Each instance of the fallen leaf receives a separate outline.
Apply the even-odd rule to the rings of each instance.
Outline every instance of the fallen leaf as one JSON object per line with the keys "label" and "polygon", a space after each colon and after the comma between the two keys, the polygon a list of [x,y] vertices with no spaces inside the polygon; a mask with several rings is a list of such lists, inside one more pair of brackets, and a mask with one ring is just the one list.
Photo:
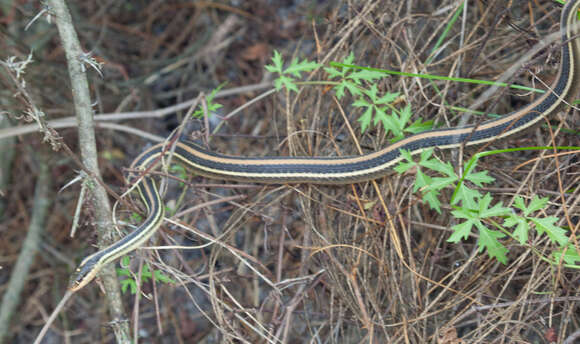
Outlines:
{"label": "fallen leaf", "polygon": [[264,43],[258,43],[244,49],[240,54],[241,58],[247,61],[261,60],[265,60],[268,56],[270,50],[268,45]]}

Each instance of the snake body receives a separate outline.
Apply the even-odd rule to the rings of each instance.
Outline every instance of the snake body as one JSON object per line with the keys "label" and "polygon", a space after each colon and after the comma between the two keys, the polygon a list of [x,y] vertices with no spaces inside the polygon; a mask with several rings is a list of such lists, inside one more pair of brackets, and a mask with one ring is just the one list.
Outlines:
{"label": "snake body", "polygon": [[[567,2],[561,13],[561,62],[556,80],[550,89],[535,101],[522,108],[495,119],[489,120],[478,125],[432,130],[410,136],[381,150],[364,155],[347,157],[262,157],[258,158],[229,156],[214,153],[186,140],[178,140],[170,150],[165,144],[158,144],[146,150],[135,159],[131,166],[132,170],[148,171],[155,167],[161,158],[170,151],[173,157],[196,173],[212,178],[245,182],[272,183],[348,184],[375,179],[386,174],[392,166],[402,160],[401,149],[407,150],[412,154],[417,154],[428,148],[435,147],[447,149],[484,143],[509,136],[529,128],[560,109],[578,91],[580,70],[577,59],[580,55],[580,44],[577,14],[580,4],[580,0]],[[103,266],[137,248],[155,233],[161,224],[164,216],[164,207],[153,177],[129,174],[128,182],[134,182],[147,209],[147,218],[137,229],[114,244],[91,255],[83,260],[75,271],[69,284],[69,290],[74,291],[81,289],[93,279]]]}

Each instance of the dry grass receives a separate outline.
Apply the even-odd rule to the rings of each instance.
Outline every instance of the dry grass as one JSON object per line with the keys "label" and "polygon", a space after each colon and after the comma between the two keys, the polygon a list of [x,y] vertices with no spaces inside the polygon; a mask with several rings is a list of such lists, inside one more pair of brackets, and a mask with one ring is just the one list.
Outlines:
{"label": "dry grass", "polygon": [[[374,182],[338,187],[302,186],[239,186],[192,178],[185,194],[177,183],[171,183],[165,201],[181,205],[179,210],[196,209],[165,224],[154,245],[183,245],[189,248],[157,251],[140,250],[134,267],[147,262],[179,282],[175,285],[144,284],[145,299],[125,298],[134,311],[130,321],[138,326],[143,342],[164,343],[202,342],[297,343],[460,343],[508,343],[562,341],[580,327],[578,284],[580,277],[577,271],[550,264],[539,258],[557,249],[543,237],[531,236],[529,248],[507,239],[509,261],[506,266],[477,251],[476,237],[458,245],[447,243],[454,220],[447,205],[440,215],[433,211],[410,188],[414,176],[393,174]],[[103,80],[94,72],[92,82],[98,112],[142,111],[173,105],[228,80],[227,88],[261,82],[272,49],[322,62],[342,60],[352,50],[359,64],[411,72],[495,80],[543,37],[557,30],[560,10],[550,2],[518,1],[507,11],[505,1],[470,2],[435,56],[430,53],[458,5],[456,1],[369,1],[306,2],[281,8],[264,1],[248,1],[236,7],[229,2],[152,1],[147,4],[77,2],[76,22],[81,38],[105,63]],[[373,151],[389,144],[379,128],[361,136],[357,120],[359,113],[346,100],[338,103],[326,88],[310,87],[289,96],[283,92],[258,103],[230,119],[211,145],[216,151],[236,155],[353,155],[360,144],[364,151]],[[549,153],[530,152],[491,156],[479,164],[497,179],[490,193],[508,205],[516,195],[550,197],[549,214],[578,223],[580,199],[578,157],[573,155],[551,157]],[[28,342],[63,291],[68,271],[53,251],[64,252],[69,263],[93,251],[89,208],[83,220],[86,227],[72,243],[66,237],[75,203],[75,190],[67,190],[57,195],[45,246],[30,281],[21,314],[13,321],[15,342]],[[70,89],[62,87],[66,68],[55,30],[40,23],[15,38],[15,46],[4,44],[2,57],[26,54],[34,41],[37,64],[28,69],[28,87],[51,118],[70,113]],[[431,81],[415,78],[385,78],[377,83],[381,91],[399,91],[417,115],[448,127],[465,120],[465,115],[451,110],[452,106],[469,107],[486,88],[451,82]],[[77,295],[55,328],[57,341],[90,342],[111,340],[96,283]],[[16,178],[7,193],[9,199],[0,240],[3,268],[0,281],[5,281],[17,252],[19,231],[24,228],[32,183]],[[99,136],[107,182],[122,190],[121,168],[127,167],[145,143],[134,136],[103,130]],[[580,145],[578,133],[564,130],[578,128],[578,115],[572,113],[564,120],[553,118],[554,129],[540,128],[493,146]],[[557,42],[507,80],[530,85],[533,73],[549,85],[558,68]],[[477,110],[502,114],[529,102],[535,95],[503,90],[488,99]],[[37,139],[27,135],[15,148],[21,153],[13,169],[14,175],[29,175],[33,167],[28,146],[43,146]],[[164,137],[177,120],[124,121],[123,123]],[[1,18],[4,27],[21,28],[37,9],[15,7]],[[55,184],[64,185],[74,174],[60,153],[53,153]],[[229,111],[257,96],[257,91],[222,98]],[[474,151],[436,153],[457,167]],[[71,146],[76,139],[74,128],[59,132]],[[542,156],[546,157],[513,171],[516,165]],[[314,80],[325,77],[321,71],[309,77]],[[11,91],[1,93],[9,105]],[[16,113],[18,104],[3,107]],[[126,219],[128,212],[118,211],[118,217]],[[450,189],[441,196],[449,201]]]}

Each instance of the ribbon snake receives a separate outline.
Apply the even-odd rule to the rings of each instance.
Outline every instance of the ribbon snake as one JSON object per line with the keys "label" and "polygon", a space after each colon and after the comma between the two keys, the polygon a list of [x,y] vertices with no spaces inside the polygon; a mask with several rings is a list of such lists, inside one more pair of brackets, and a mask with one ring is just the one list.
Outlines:
{"label": "ribbon snake", "polygon": [[[562,41],[561,52],[561,62],[556,80],[550,89],[536,100],[524,107],[498,118],[489,120],[479,124],[445,129],[435,129],[410,136],[378,151],[358,156],[344,157],[239,157],[216,154],[184,139],[177,140],[171,150],[162,143],[149,148],[136,158],[131,166],[131,170],[149,171],[159,164],[160,158],[171,151],[172,156],[192,171],[203,176],[225,180],[261,183],[280,183],[347,184],[375,179],[386,174],[391,167],[402,159],[400,150],[404,149],[415,155],[430,147],[447,149],[484,143],[509,136],[529,128],[560,109],[578,91],[580,70],[577,59],[580,55],[580,42],[577,16],[580,0],[567,2],[562,11],[560,28]],[[145,220],[138,228],[115,243],[85,258],[72,275],[69,287],[69,291],[76,291],[82,288],[92,280],[103,266],[137,248],[150,238],[160,226],[164,217],[164,207],[154,179],[144,173],[130,173],[127,178],[130,183],[138,183],[136,187],[146,207],[147,215]]]}

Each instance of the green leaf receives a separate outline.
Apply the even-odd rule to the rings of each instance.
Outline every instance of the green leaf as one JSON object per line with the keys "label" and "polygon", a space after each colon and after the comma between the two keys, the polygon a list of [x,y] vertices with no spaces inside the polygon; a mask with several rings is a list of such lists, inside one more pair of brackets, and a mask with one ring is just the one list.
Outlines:
{"label": "green leaf", "polygon": [[[217,87],[213,90],[211,92],[207,97],[206,95],[206,102],[208,114],[209,115],[214,112],[221,108],[223,105],[218,103],[214,103],[213,101],[218,92],[226,85],[226,83],[222,83]],[[204,111],[200,104],[198,109],[194,112],[192,116],[198,118],[200,118],[204,116]]]}
{"label": "green leaf", "polygon": [[480,218],[486,218],[491,217],[502,216],[511,214],[511,209],[502,206],[502,202],[497,202],[494,206],[490,208],[489,206],[492,200],[492,197],[490,193],[486,193],[486,194],[481,200],[479,204],[480,209],[479,214]]}
{"label": "green leaf", "polygon": [[514,200],[514,207],[515,207],[521,210],[524,214],[525,216],[529,215],[526,213],[527,208],[521,196],[516,196]]}
{"label": "green leaf", "polygon": [[[348,73],[346,72],[352,71],[352,68],[344,67],[340,67],[340,70],[335,67],[325,67],[324,70],[329,74],[331,78],[344,78],[344,76]],[[341,62],[344,64],[352,64],[354,61],[354,55],[351,51],[350,54]]]}
{"label": "green leaf", "polygon": [[359,99],[359,100],[354,101],[352,105],[356,107],[372,107],[372,104],[363,99]]}
{"label": "green leaf", "polygon": [[373,124],[376,125],[380,122],[383,122],[383,127],[388,128],[388,125],[389,117],[384,110],[386,109],[384,109],[379,107],[373,106],[375,110],[376,113],[374,119]]}
{"label": "green leaf", "polygon": [[461,202],[463,207],[474,210],[478,208],[478,202],[477,200],[481,198],[481,194],[477,191],[469,188],[464,184],[466,183],[461,183],[457,191],[455,199],[453,201],[452,205],[455,205]]}
{"label": "green leaf", "polygon": [[413,162],[413,160],[411,152],[407,150],[403,149],[401,149],[400,152],[403,158],[408,161]]}
{"label": "green leaf", "polygon": [[137,293],[137,285],[135,281],[131,278],[120,280],[122,293],[126,293],[127,289],[130,289],[131,294],[133,295]]}
{"label": "green leaf", "polygon": [[524,216],[524,217],[513,215],[505,221],[506,226],[512,227],[517,224],[514,234],[521,243],[528,238],[529,226],[530,222],[534,224],[539,235],[546,233],[551,241],[563,246],[569,241],[565,230],[555,225],[557,218],[553,217],[540,218],[530,217],[531,214],[545,208],[548,202],[548,198],[539,198],[536,194],[530,202],[529,206],[526,206],[523,198],[519,196],[515,197],[514,203],[514,207],[522,211]]}
{"label": "green leaf", "polygon": [[282,75],[274,81],[274,84],[277,90],[281,90],[283,86],[289,89],[289,90],[297,92],[299,90],[298,89],[294,82],[294,78],[293,80],[292,78]]}
{"label": "green leaf", "polygon": [[459,179],[455,176],[450,176],[448,177],[436,177],[432,178],[432,183],[427,187],[431,190],[440,190],[452,184]]}
{"label": "green leaf", "polygon": [[528,240],[529,231],[530,227],[528,221],[524,218],[513,214],[505,219],[503,225],[507,227],[516,227],[513,233],[514,237],[515,237],[521,245],[525,244]]}
{"label": "green leaf", "polygon": [[478,205],[480,216],[480,217],[484,217],[485,216],[481,216],[482,212],[486,211],[491,203],[492,199],[490,193],[487,193],[479,200]]}
{"label": "green leaf", "polygon": [[393,110],[390,117],[391,121],[391,131],[395,137],[395,139],[391,141],[397,141],[404,138],[404,132],[403,130],[406,123],[400,119],[397,113]]}
{"label": "green leaf", "polygon": [[[402,124],[402,128],[404,128],[407,123],[409,122],[410,118],[412,115],[411,107],[408,103],[401,111],[400,109],[400,123]],[[397,96],[398,98],[398,94],[397,92]]]}
{"label": "green leaf", "polygon": [[498,231],[490,230],[481,224],[479,227],[479,239],[478,243],[480,252],[485,249],[490,257],[495,258],[502,263],[505,264],[507,263],[507,259],[506,254],[508,250],[496,239],[502,238],[506,235]]}
{"label": "green leaf", "polygon": [[169,173],[170,172],[178,177],[182,179],[186,179],[188,175],[188,174],[184,166],[180,164],[172,164],[169,169]]}
{"label": "green leaf", "polygon": [[540,198],[536,195],[534,195],[530,204],[527,208],[527,210],[524,214],[527,216],[529,214],[545,208],[549,200],[546,196],[546,198]]}
{"label": "green leaf", "polygon": [[464,169],[463,174],[467,176],[468,175],[473,171],[474,171],[477,166],[479,160],[472,158],[464,165]]}
{"label": "green leaf", "polygon": [[[372,73],[361,73],[362,71],[353,72],[354,76],[347,74],[352,72],[354,70],[352,68],[344,67],[340,67],[340,70],[334,67],[324,68],[324,69],[329,75],[330,79],[337,78],[342,79],[339,85],[334,87],[335,92],[338,99],[341,99],[345,94],[348,89],[352,96],[362,96],[363,92],[360,86],[360,79],[366,79],[371,80],[372,75],[376,74],[376,72]],[[343,61],[342,63],[347,64],[352,64],[354,60],[354,54],[351,52]]]}
{"label": "green leaf", "polygon": [[141,281],[142,283],[146,282],[152,277],[152,273],[151,272],[148,264],[145,264],[142,269],[141,272]]}
{"label": "green leaf", "polygon": [[415,181],[413,189],[413,192],[415,192],[419,189],[429,185],[431,182],[431,177],[430,177],[421,171],[421,169],[418,169],[417,172]]}
{"label": "green leaf", "polygon": [[345,75],[344,67],[342,71],[340,71],[333,67],[326,67],[322,68],[329,74],[330,79],[337,78],[341,78]]}
{"label": "green leaf", "polygon": [[[440,207],[441,203],[438,198],[439,194],[438,189],[433,187],[435,183],[435,178],[433,178],[424,173],[420,168],[417,168],[415,182],[414,180],[413,193],[420,189],[422,192],[422,199],[427,202],[430,208],[435,210],[440,213],[441,211]],[[401,174],[414,167],[418,167],[418,164],[414,162],[411,153],[406,150],[401,150],[402,161],[394,168],[396,172]],[[432,149],[428,149],[421,152],[420,160],[420,164],[424,164],[428,165],[431,160],[430,158],[433,151]],[[442,178],[436,177],[438,182],[440,182]]]}
{"label": "green leaf", "polygon": [[130,216],[131,220],[139,223],[144,221],[142,216],[139,214],[135,212],[132,212]]}
{"label": "green leaf", "polygon": [[467,175],[465,178],[480,187],[482,187],[484,183],[488,184],[494,181],[496,179],[486,174],[489,172],[485,170],[483,171],[474,173],[472,169]]}
{"label": "green leaf", "polygon": [[397,173],[402,174],[409,170],[410,169],[416,166],[416,163],[412,162],[408,162],[400,161],[394,168],[394,169]]}
{"label": "green leaf", "polygon": [[580,255],[579,253],[574,246],[575,245],[568,245],[565,253],[564,250],[566,248],[562,248],[556,252],[554,252],[555,264],[559,263],[562,258],[566,264],[578,266],[579,263],[580,265]]}
{"label": "green leaf", "polygon": [[290,74],[294,76],[295,77],[299,77],[301,76],[301,72],[306,72],[311,71],[321,66],[317,63],[313,61],[309,61],[306,59],[302,60],[304,61],[298,61],[300,60],[296,58],[294,59],[293,59],[290,65],[287,69],[284,70],[284,74]]}
{"label": "green leaf", "polygon": [[354,97],[359,96],[359,97],[363,95],[362,91],[358,86],[351,82],[346,80],[342,80],[340,84],[334,87],[334,89],[336,93],[337,98],[340,99],[345,95],[345,91],[348,90],[351,94]]}
{"label": "green leaf", "polygon": [[131,276],[130,271],[128,269],[124,268],[117,268],[116,271],[118,276]]}
{"label": "green leaf", "polygon": [[431,148],[430,148],[422,151],[421,150],[420,156],[420,160],[419,164],[423,164],[427,162],[429,160],[433,153],[433,149]]}
{"label": "green leaf", "polygon": [[378,96],[378,89],[376,85],[377,84],[374,84],[368,89],[363,90],[364,94],[368,96],[373,104],[374,104],[377,102]]}
{"label": "green leaf", "polygon": [[[387,93],[383,96],[379,98],[376,99],[375,104],[379,104],[383,105],[385,104],[389,104],[395,100],[399,97],[399,93],[397,92],[393,93]],[[376,90],[376,86],[373,83],[373,88],[374,86]],[[408,106],[409,108],[410,110],[410,106]]]}
{"label": "green leaf", "polygon": [[283,66],[283,60],[281,54],[275,50],[272,59],[272,65],[266,65],[265,67],[268,71],[279,74],[279,77],[274,80],[275,89],[279,91],[282,87],[286,87],[288,90],[298,92],[298,88],[295,83],[294,79],[288,75],[296,77],[300,77],[301,73],[313,70],[320,66],[318,63],[304,59],[303,61],[299,61],[297,58],[293,59],[289,66],[284,71]]}
{"label": "green leaf", "polygon": [[363,91],[358,86],[351,82],[347,81],[343,81],[342,83],[351,94],[354,97],[363,95]]}
{"label": "green leaf", "polygon": [[274,85],[277,91],[280,91],[281,90],[283,86],[283,81],[282,83],[281,78],[278,78],[274,80]]}
{"label": "green leaf", "polygon": [[532,218],[528,219],[535,225],[537,231],[540,235],[546,233],[552,242],[558,243],[561,247],[567,244],[569,239],[566,234],[566,230],[562,229],[562,228],[555,225],[555,222],[559,219],[555,217],[546,217],[544,218]]}
{"label": "green leaf", "polygon": [[452,215],[457,218],[459,218],[471,220],[475,220],[479,221],[477,214],[474,210],[471,210],[466,208],[460,207],[462,208],[456,208],[458,209],[452,211]]}
{"label": "green leaf", "polygon": [[407,171],[411,168],[416,166],[417,165],[413,160],[412,156],[408,150],[401,149],[400,152],[402,159],[397,165],[394,169],[394,170],[400,174],[401,174]]}
{"label": "green leaf", "polygon": [[[354,61],[355,57],[353,52],[351,51],[349,54],[343,61],[344,64],[352,64]],[[350,68],[346,68],[344,69],[351,70],[351,68]]]}
{"label": "green leaf", "polygon": [[430,191],[424,193],[423,195],[423,199],[427,202],[430,207],[430,208],[436,210],[441,215],[441,211],[440,207],[441,203],[438,198],[439,194],[440,193],[436,190],[428,190]]}
{"label": "green leaf", "polygon": [[435,158],[423,161],[420,162],[420,165],[431,170],[436,171],[447,176],[457,178],[457,177],[454,170],[452,165],[448,162],[444,163],[438,159]]}
{"label": "green leaf", "polygon": [[[144,264],[141,273],[141,283],[147,283],[150,279],[155,278],[155,280],[164,283],[176,283],[176,282],[158,270],[151,271],[149,264]],[[123,294],[129,289],[132,294],[135,294],[137,291],[137,282],[134,278],[135,276],[131,273],[129,269],[125,268],[117,268],[117,274],[120,276],[124,276],[128,277],[120,281]],[[130,261],[129,255],[122,258],[122,262],[128,265]]]}
{"label": "green leaf", "polygon": [[339,100],[344,96],[345,92],[345,88],[346,86],[342,83],[337,86],[334,87],[334,88],[336,95],[337,99],[339,99]]}
{"label": "green leaf", "polygon": [[485,196],[473,198],[475,205],[473,208],[469,209],[465,207],[458,208],[457,210],[452,211],[452,215],[458,218],[467,220],[457,225],[453,226],[454,232],[447,241],[456,242],[462,237],[466,239],[474,226],[478,229],[479,233],[478,247],[480,251],[486,250],[489,256],[496,259],[504,264],[508,261],[506,255],[507,250],[497,239],[506,236],[501,232],[489,229],[482,223],[481,219],[498,216],[511,212],[511,209],[503,207],[501,202],[496,203],[494,206],[490,207],[492,200],[491,196],[488,192]]}
{"label": "green leaf", "polygon": [[223,107],[223,105],[218,103],[210,103],[212,104],[208,104],[208,112],[210,112],[210,114]]}
{"label": "green leaf", "polygon": [[377,108],[377,113],[379,109],[383,115],[382,117],[381,115],[381,120],[384,128],[386,132],[387,133],[391,132],[395,136],[400,136],[401,132],[399,128],[398,118],[397,117],[392,115],[390,116],[386,115],[386,114],[383,109]]}
{"label": "green leaf", "polygon": [[176,281],[170,278],[159,270],[155,270],[154,272],[155,280],[164,283],[177,283]]}
{"label": "green leaf", "polygon": [[439,167],[435,170],[445,175],[459,179],[459,177],[456,173],[454,167],[450,164],[452,163],[446,162],[444,163],[437,159],[437,161],[441,163],[437,166]]}
{"label": "green leaf", "polygon": [[372,82],[377,79],[383,78],[385,74],[377,71],[369,70],[359,70],[354,72],[353,72],[346,76],[348,78],[354,80],[357,84],[361,84],[361,80]]}
{"label": "green leaf", "polygon": [[473,226],[475,221],[472,219],[468,219],[468,220],[459,224],[452,226],[453,232],[449,238],[448,237],[447,242],[450,242],[457,243],[463,239],[464,240],[468,238],[468,237],[471,233],[471,229]]}
{"label": "green leaf", "polygon": [[405,132],[415,134],[426,131],[432,129],[434,121],[430,120],[423,122],[421,122],[421,117],[414,122],[410,125],[405,128]]}
{"label": "green leaf", "polygon": [[283,74],[283,62],[281,54],[276,50],[274,50],[274,55],[272,58],[273,65],[267,65],[265,66],[266,70],[267,70],[274,73]]}
{"label": "green leaf", "polygon": [[373,116],[373,112],[374,106],[365,100],[364,99],[360,99],[356,101],[351,104],[356,107],[366,107],[366,109],[362,115],[360,116],[358,120],[361,124],[361,131],[364,133],[370,125],[372,121]]}

